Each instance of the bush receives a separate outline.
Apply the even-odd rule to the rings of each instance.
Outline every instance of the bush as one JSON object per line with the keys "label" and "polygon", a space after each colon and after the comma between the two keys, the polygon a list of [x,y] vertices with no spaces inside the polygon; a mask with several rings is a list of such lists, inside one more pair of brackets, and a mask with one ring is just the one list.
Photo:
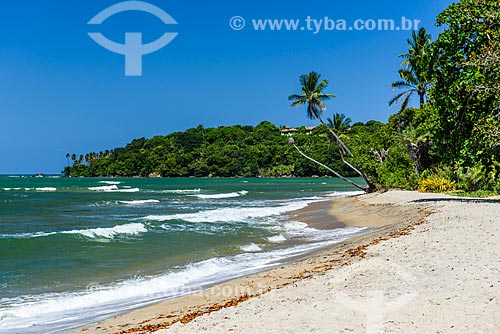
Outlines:
{"label": "bush", "polygon": [[423,192],[444,192],[453,191],[455,188],[455,184],[454,182],[442,177],[429,177],[419,182],[418,191]]}
{"label": "bush", "polygon": [[498,181],[496,175],[496,171],[493,167],[493,169],[489,171],[481,164],[465,168],[461,167],[457,169],[457,177],[459,181],[458,188],[467,192],[472,192],[480,190],[498,190]]}

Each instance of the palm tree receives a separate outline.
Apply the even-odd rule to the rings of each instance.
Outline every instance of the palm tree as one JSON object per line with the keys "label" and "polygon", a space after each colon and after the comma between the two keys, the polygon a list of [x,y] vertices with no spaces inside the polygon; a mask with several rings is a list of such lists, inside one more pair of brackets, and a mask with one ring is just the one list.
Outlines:
{"label": "palm tree", "polygon": [[341,178],[341,179],[366,192],[371,192],[370,188],[366,188],[361,186],[350,180],[324,164],[314,159],[307,155],[301,150],[296,146],[295,141],[291,136],[288,141],[289,145],[292,145],[299,153],[300,154],[309,160],[323,167],[331,172],[337,177]]}
{"label": "palm tree", "polygon": [[[288,101],[293,101],[290,107],[298,107],[303,105],[307,105],[307,117],[310,119],[317,119],[324,125],[333,136],[338,144],[342,161],[348,166],[358,173],[364,179],[368,186],[367,188],[356,185],[359,188],[367,192],[371,192],[374,191],[375,187],[371,181],[361,172],[345,160],[344,155],[347,154],[352,157],[353,155],[340,138],[333,130],[326,125],[321,116],[326,107],[324,101],[334,98],[334,95],[325,93],[322,91],[328,86],[328,80],[320,80],[321,75],[313,71],[308,74],[304,74],[299,77],[299,80],[302,87],[301,94],[293,94],[288,97]],[[298,152],[305,156],[300,150]],[[339,175],[336,171],[334,175]],[[294,145],[297,150],[299,149]]]}
{"label": "palm tree", "polygon": [[[328,86],[328,80],[325,79],[318,83],[321,75],[313,71],[308,74],[304,74],[299,77],[299,80],[302,87],[302,94],[293,94],[288,97],[288,101],[293,101],[290,107],[298,107],[305,104],[307,105],[307,117],[310,119],[318,119],[324,126],[328,128],[322,118],[323,111],[326,107],[323,101],[336,97],[332,94],[326,94],[322,92]],[[352,154],[340,139],[335,132],[330,129],[329,130],[339,144],[352,156]]]}
{"label": "palm tree", "polygon": [[[335,132],[339,137],[343,134],[344,134],[350,129],[351,125],[351,119],[346,117],[344,114],[335,113],[333,117],[333,121],[331,118],[327,118],[327,126]],[[329,143],[329,150],[330,148],[330,144],[334,139],[331,133],[328,137]],[[344,150],[343,149],[340,145],[339,148],[340,150]],[[345,150],[343,153],[346,154]]]}
{"label": "palm tree", "polygon": [[334,117],[333,115],[333,121],[331,118],[327,118],[327,125],[332,129],[339,135],[346,133],[349,129],[350,129],[352,120],[348,118],[343,114],[335,113]]}
{"label": "palm tree", "polygon": [[[399,70],[399,74],[402,80],[397,81],[391,84],[393,89],[406,89],[389,101],[389,107],[403,99],[398,115],[398,129],[401,134],[401,116],[408,106],[411,97],[415,94],[419,96],[420,109],[422,109],[426,101],[428,91],[432,84],[433,66],[433,55],[431,46],[432,40],[431,35],[427,33],[425,29],[421,28],[418,32],[412,31],[412,38],[407,40],[409,48],[408,53],[398,56],[404,60],[401,65],[406,67]],[[415,159],[415,169],[417,173],[423,171],[423,157],[427,155],[428,143],[419,139],[408,135],[413,133],[411,123],[404,136],[407,143],[407,148],[410,154]]]}
{"label": "palm tree", "polygon": [[421,28],[418,32],[412,31],[412,39],[408,39],[409,50],[407,54],[403,54],[398,57],[405,59],[402,64],[406,66],[398,71],[402,80],[394,82],[391,85],[393,89],[406,89],[389,101],[389,107],[403,99],[399,113],[403,112],[408,106],[411,96],[416,93],[419,96],[420,108],[425,104],[426,96],[432,82],[430,78],[432,62],[431,43],[432,39],[431,35],[426,32],[425,28]]}

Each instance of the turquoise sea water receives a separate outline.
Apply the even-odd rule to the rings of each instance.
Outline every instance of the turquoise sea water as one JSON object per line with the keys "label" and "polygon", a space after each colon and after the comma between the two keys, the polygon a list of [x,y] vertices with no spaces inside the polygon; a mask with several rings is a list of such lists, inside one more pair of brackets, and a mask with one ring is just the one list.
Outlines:
{"label": "turquoise sea water", "polygon": [[356,228],[319,231],[290,219],[287,214],[312,202],[355,193],[355,189],[336,179],[97,179],[46,177],[42,178],[0,176],[0,333],[51,333],[92,322],[156,301],[180,295],[216,282],[277,266],[291,258],[343,240],[362,231]]}

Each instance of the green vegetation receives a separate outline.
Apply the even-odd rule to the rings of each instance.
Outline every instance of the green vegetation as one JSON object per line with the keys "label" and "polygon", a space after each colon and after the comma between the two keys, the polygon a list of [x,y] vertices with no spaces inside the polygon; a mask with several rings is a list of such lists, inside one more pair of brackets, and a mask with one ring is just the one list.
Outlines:
{"label": "green vegetation", "polygon": [[[424,191],[449,191],[456,189],[457,194],[494,194],[500,192],[500,2],[491,0],[463,0],[452,5],[437,17],[437,24],[445,29],[435,40],[424,29],[414,32],[408,42],[408,52],[399,56],[403,59],[399,73],[400,79],[392,84],[392,88],[400,90],[388,105],[399,104],[399,112],[389,117],[387,124],[375,121],[351,124],[351,120],[344,115],[337,113],[325,123],[322,118],[326,103],[335,96],[324,92],[328,84],[328,80],[320,80],[320,74],[312,72],[300,76],[300,93],[289,96],[292,106],[306,106],[306,116],[322,123],[309,134],[303,126],[294,133],[289,146],[290,133],[282,134],[276,126],[265,121],[255,127],[239,125],[209,129],[203,126],[149,139],[136,139],[126,146],[97,154],[91,153],[84,156],[65,155],[74,162],[65,169],[65,174],[73,176],[161,176],[231,177],[335,175],[341,177],[362,176],[368,185],[355,185],[367,191],[377,188],[394,188],[417,189]],[[418,108],[411,108],[412,96],[418,99]]]}
{"label": "green vegetation", "polygon": [[[322,91],[328,86],[328,80],[319,81],[321,75],[315,72],[311,72],[308,74],[304,74],[299,77],[301,88],[301,94],[292,94],[288,98],[292,103],[289,107],[298,107],[303,105],[307,105],[307,118],[319,120],[324,127],[328,130],[335,140],[338,146],[338,151],[343,162],[347,166],[366,181],[367,186],[365,187],[347,179],[338,172],[326,166],[322,166],[330,171],[336,176],[341,178],[362,190],[368,192],[373,192],[376,188],[372,181],[363,173],[349,162],[345,160],[345,155],[353,157],[352,153],[340,138],[340,131],[345,131],[348,122],[344,115],[335,114],[334,121],[329,120],[332,126],[327,126],[321,117],[325,108],[324,101],[336,97],[332,94],[326,94]],[[295,144],[293,140],[289,142],[296,148],[298,152],[309,160],[317,164],[321,165],[323,164],[304,154]],[[337,127],[336,131],[333,129]]]}
{"label": "green vegetation", "polygon": [[[331,175],[327,170],[301,158],[288,144],[289,136],[281,134],[279,128],[269,122],[263,122],[255,127],[238,125],[215,128],[207,128],[200,126],[181,132],[172,133],[166,136],[157,136],[150,139],[136,139],[124,147],[102,152],[83,155],[70,154],[72,165],[65,168],[64,173],[68,176],[79,176],[94,177],[98,176],[147,177],[262,177],[285,177],[290,176],[301,177]],[[338,170],[348,176],[356,176],[341,160],[336,148],[330,147],[327,138],[329,133],[324,126],[318,126],[310,132],[301,126],[293,135],[300,148],[318,160]],[[376,132],[380,129],[372,125],[377,122],[372,121],[364,125],[359,123],[348,132],[355,137],[369,133]]]}

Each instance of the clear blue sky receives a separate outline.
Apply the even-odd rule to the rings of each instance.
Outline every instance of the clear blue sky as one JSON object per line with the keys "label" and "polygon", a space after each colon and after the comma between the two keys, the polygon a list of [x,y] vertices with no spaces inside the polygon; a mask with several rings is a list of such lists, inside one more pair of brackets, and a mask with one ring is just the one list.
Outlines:
{"label": "clear blue sky", "polygon": [[[436,17],[452,0],[388,1],[291,0],[287,1],[253,0],[227,1],[151,0],[147,1],[166,11],[177,21],[178,25],[166,25],[150,14],[139,12],[126,12],[113,16],[96,28],[86,23],[99,12],[120,0],[27,0],[3,2],[0,16],[0,173],[57,173],[66,165],[66,152],[81,154],[122,146],[135,138],[166,134],[203,124],[207,127],[238,124],[255,125],[264,119],[279,125],[311,125],[315,123],[306,119],[304,110],[288,109],[287,96],[300,90],[298,79],[300,74],[315,70],[331,81],[327,91],[339,96],[327,105],[326,117],[337,111],[348,115],[353,121],[386,120],[396,109],[389,109],[387,103],[394,94],[389,84],[398,78],[397,71],[401,62],[397,55],[407,50],[406,40],[410,35],[410,31],[322,31],[317,34],[307,31],[255,31],[250,20],[259,18],[282,19],[329,18],[345,20],[391,18],[397,21],[403,16],[419,19],[434,37],[440,32],[434,27]],[[106,50],[89,38],[87,32],[100,31],[109,39],[122,43],[126,32],[143,32],[145,42],[153,41],[166,32],[179,32],[177,38],[164,48],[143,58],[143,76],[127,78],[124,74],[124,57]],[[230,18],[237,15],[246,19],[247,26],[238,32],[229,27]]]}

